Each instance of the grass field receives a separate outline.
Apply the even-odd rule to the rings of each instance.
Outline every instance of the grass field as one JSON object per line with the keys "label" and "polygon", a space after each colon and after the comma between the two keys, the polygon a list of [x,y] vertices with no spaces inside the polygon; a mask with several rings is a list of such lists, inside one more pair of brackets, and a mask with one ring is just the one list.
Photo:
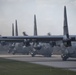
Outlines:
{"label": "grass field", "polygon": [[49,67],[38,65],[25,62],[23,62],[11,60],[0,58],[0,75],[76,75],[76,72],[71,71],[67,70],[65,70],[57,68]]}

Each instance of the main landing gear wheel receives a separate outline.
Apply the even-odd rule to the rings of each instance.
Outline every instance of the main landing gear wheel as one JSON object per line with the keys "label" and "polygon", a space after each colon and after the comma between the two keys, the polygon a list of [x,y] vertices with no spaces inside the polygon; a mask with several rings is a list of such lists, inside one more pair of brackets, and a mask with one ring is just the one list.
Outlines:
{"label": "main landing gear wheel", "polygon": [[68,57],[67,55],[61,55],[62,60],[65,61],[69,58]]}

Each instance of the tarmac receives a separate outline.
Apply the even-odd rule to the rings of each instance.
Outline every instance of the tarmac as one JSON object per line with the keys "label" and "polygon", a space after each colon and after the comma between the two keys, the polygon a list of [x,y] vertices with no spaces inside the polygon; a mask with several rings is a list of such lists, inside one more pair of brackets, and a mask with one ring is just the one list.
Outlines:
{"label": "tarmac", "polygon": [[21,61],[25,61],[31,63],[43,65],[52,67],[61,68],[69,70],[76,71],[76,58],[70,58],[66,61],[62,61],[61,56],[59,55],[52,55],[52,57],[44,57],[41,55],[36,55],[35,57],[31,57],[31,55],[0,55],[0,57],[2,57],[8,59],[16,60]]}

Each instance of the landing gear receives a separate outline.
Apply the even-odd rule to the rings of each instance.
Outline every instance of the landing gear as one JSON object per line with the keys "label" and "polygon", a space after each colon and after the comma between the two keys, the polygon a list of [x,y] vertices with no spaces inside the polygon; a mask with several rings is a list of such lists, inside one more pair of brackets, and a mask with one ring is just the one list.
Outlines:
{"label": "landing gear", "polygon": [[14,56],[16,54],[14,50],[12,53]]}
{"label": "landing gear", "polygon": [[36,51],[31,54],[33,58],[36,54]]}
{"label": "landing gear", "polygon": [[34,55],[36,54],[32,54],[32,57],[36,56]]}
{"label": "landing gear", "polygon": [[68,55],[63,55],[62,53],[61,57],[63,61],[65,61],[69,58]]}
{"label": "landing gear", "polygon": [[16,48],[14,48],[12,52],[13,55],[15,55],[17,51],[16,52]]}
{"label": "landing gear", "polygon": [[9,48],[8,53],[11,53],[11,50]]}

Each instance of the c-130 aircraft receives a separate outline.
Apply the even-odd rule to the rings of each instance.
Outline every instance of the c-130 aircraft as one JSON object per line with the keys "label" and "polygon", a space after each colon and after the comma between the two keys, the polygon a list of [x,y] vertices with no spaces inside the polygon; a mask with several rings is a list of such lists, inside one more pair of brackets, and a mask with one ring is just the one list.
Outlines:
{"label": "c-130 aircraft", "polygon": [[[53,48],[51,44],[50,43],[46,43],[38,42],[39,41],[35,42],[37,41],[33,42],[33,49],[31,50],[31,54],[33,58],[35,55],[43,55],[45,57],[51,57],[53,50]],[[36,16],[35,14],[34,16],[34,36],[38,36],[37,29]]]}
{"label": "c-130 aircraft", "polygon": [[[32,42],[46,42],[44,43],[48,42],[49,43],[51,41],[62,41],[63,45],[62,46],[60,45],[62,49],[62,56],[61,54],[62,60],[67,60],[67,58],[72,57],[74,57],[75,59],[76,55],[76,48],[72,43],[72,41],[76,41],[76,35],[69,35],[68,27],[67,18],[66,10],[66,6],[64,6],[64,22],[63,31],[63,35],[58,35],[44,36],[0,36],[0,41],[11,42],[24,42],[26,46],[30,46],[28,45]],[[29,41],[26,41],[27,40]]]}
{"label": "c-130 aircraft", "polygon": [[[8,53],[12,53],[14,55],[17,53],[23,54],[27,54],[27,56],[32,48],[30,46],[26,47],[23,46],[25,45],[21,42],[15,42],[10,44],[9,43],[9,48]],[[12,24],[12,36],[18,36],[18,29],[17,20],[15,20],[15,31],[14,28],[14,24]],[[25,36],[27,35],[26,33]]]}

